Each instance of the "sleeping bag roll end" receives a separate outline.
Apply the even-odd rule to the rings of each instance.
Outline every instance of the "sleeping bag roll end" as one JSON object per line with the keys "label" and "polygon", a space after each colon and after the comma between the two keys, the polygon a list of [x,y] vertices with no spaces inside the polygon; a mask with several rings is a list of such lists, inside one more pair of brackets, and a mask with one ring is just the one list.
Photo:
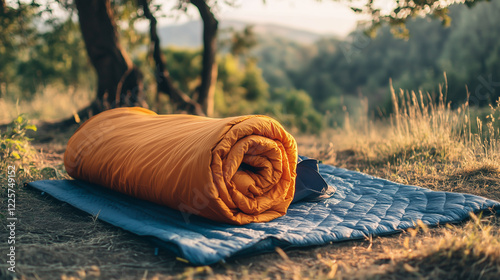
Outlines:
{"label": "sleeping bag roll end", "polygon": [[91,118],[79,127],[68,143],[64,161],[67,172],[73,178],[91,182],[133,196],[221,222],[240,224],[269,221],[285,214],[294,196],[297,159],[297,146],[293,137],[275,120],[266,116],[245,116],[219,119],[187,115],[160,115],[143,108],[118,108],[103,112]]}

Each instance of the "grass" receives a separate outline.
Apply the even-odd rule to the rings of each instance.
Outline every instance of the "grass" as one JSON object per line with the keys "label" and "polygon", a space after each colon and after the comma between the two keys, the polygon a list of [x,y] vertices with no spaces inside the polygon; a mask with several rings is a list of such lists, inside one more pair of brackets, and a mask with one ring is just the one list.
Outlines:
{"label": "grass", "polygon": [[[23,157],[1,162],[0,175],[2,186],[6,183],[6,164],[15,164],[30,167],[18,174],[16,211],[20,220],[16,230],[18,261],[16,278],[22,279],[336,279],[497,279],[500,274],[500,218],[495,216],[475,216],[462,224],[428,228],[423,224],[399,234],[386,237],[330,244],[324,246],[291,250],[232,260],[211,266],[191,267],[179,261],[172,255],[161,250],[155,256],[155,246],[140,238],[102,222],[66,204],[22,186],[22,183],[45,178],[67,178],[62,166],[62,157],[69,134],[53,137],[51,142],[34,142]],[[388,119],[374,121],[365,116],[354,123],[346,115],[345,128],[326,130],[319,136],[297,136],[300,153],[320,159],[325,163],[360,171],[402,183],[417,185],[436,190],[472,193],[500,200],[500,181],[499,118],[500,104],[495,104],[479,113],[466,105],[454,110],[445,100],[446,92],[434,98],[426,94],[401,91],[392,91],[394,112]],[[11,279],[4,261],[0,265],[0,279]],[[7,250],[7,243],[0,243],[0,253]],[[1,230],[0,239],[5,240],[6,234]],[[1,200],[7,199],[2,188]],[[5,219],[1,219],[0,226],[5,227]]]}
{"label": "grass", "polygon": [[[500,232],[498,228],[498,218],[492,217],[484,220],[472,214],[472,221],[467,223],[463,226],[458,227],[449,225],[438,233],[438,238],[433,237],[425,226],[421,227],[424,233],[418,234],[419,229],[409,230],[409,236],[404,237],[403,245],[406,250],[398,259],[392,260],[390,264],[378,271],[364,269],[357,273],[365,278],[388,279],[408,278],[413,279],[496,279],[500,273]],[[425,236],[430,236],[429,240],[425,240]],[[423,240],[420,235],[424,236]]]}
{"label": "grass", "polygon": [[83,88],[61,88],[61,86],[48,86],[39,92],[30,100],[14,100],[7,98],[0,98],[0,124],[7,123],[18,116],[21,113],[25,113],[27,117],[34,120],[53,121],[65,118],[72,115],[78,111],[78,109],[90,103],[95,93],[84,86]]}

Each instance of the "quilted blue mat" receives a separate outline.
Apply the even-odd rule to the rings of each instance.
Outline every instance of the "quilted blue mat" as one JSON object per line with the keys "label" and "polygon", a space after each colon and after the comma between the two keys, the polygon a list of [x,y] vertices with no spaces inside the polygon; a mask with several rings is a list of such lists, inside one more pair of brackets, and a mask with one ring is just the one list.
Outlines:
{"label": "quilted blue mat", "polygon": [[329,199],[319,202],[301,202],[291,205],[286,215],[267,223],[260,223],[238,226],[218,223],[130,197],[82,181],[66,180],[48,180],[29,183],[29,185],[73,206],[93,215],[98,215],[99,219],[139,235],[150,237],[163,247],[172,251],[177,255],[195,265],[206,265],[215,263],[232,257],[271,251],[276,247],[287,248],[317,245],[340,241],[365,238],[370,235],[384,235],[394,233],[414,226],[418,219],[429,225],[434,225],[461,221],[469,217],[469,213],[488,209],[500,211],[500,203],[486,198],[467,194],[432,191],[428,189],[400,184],[377,178],[361,173],[320,164],[320,173],[329,184],[337,188],[336,193]]}

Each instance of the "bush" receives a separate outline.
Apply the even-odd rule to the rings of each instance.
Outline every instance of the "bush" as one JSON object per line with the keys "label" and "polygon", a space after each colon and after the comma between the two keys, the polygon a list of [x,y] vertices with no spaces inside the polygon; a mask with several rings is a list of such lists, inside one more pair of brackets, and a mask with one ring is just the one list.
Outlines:
{"label": "bush", "polygon": [[32,139],[27,136],[27,132],[30,130],[35,131],[37,130],[36,126],[31,124],[24,116],[24,114],[21,114],[10,123],[7,127],[5,131],[0,132],[0,157],[3,161],[8,160],[24,160],[31,153],[29,143]]}

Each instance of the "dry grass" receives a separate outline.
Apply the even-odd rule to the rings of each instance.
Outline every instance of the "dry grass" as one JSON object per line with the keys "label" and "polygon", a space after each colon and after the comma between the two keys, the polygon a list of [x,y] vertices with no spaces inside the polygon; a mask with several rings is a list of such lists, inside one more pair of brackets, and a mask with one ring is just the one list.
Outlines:
{"label": "dry grass", "polygon": [[[476,217],[462,224],[430,228],[423,226],[392,236],[330,244],[324,246],[271,253],[257,256],[235,259],[208,267],[189,267],[167,252],[160,250],[156,256],[154,244],[102,222],[66,204],[27,188],[19,187],[17,211],[21,219],[16,232],[19,241],[17,275],[20,279],[326,279],[497,279],[500,274],[500,217]],[[353,124],[346,119],[347,126],[342,129],[324,131],[321,136],[297,136],[301,154],[321,159],[325,163],[360,171],[406,184],[418,185],[438,190],[470,193],[500,200],[500,152],[497,144],[499,133],[497,129],[499,105],[492,106],[489,118],[477,121],[466,104],[458,110],[452,110],[443,97],[434,100],[427,95],[402,92],[392,94],[396,110],[389,120],[374,122],[365,117]],[[19,180],[26,181],[66,176],[61,167],[64,140],[71,135],[58,135],[53,142],[35,144],[37,151],[36,170],[29,174],[21,174]],[[3,261],[0,265],[0,278],[9,280],[12,275],[6,271],[6,266]],[[0,252],[5,252],[7,244],[0,242]],[[0,239],[5,240],[6,234],[1,230]],[[5,222],[2,218],[0,226],[5,228]],[[1,175],[2,184],[6,179]]]}
{"label": "dry grass", "polygon": [[65,118],[72,115],[85,104],[89,104],[95,93],[86,87],[80,88],[63,88],[55,86],[48,86],[33,96],[33,100],[9,100],[4,98],[0,98],[0,124],[4,124],[9,122],[21,113],[25,113],[32,119],[47,121],[53,121]]}

